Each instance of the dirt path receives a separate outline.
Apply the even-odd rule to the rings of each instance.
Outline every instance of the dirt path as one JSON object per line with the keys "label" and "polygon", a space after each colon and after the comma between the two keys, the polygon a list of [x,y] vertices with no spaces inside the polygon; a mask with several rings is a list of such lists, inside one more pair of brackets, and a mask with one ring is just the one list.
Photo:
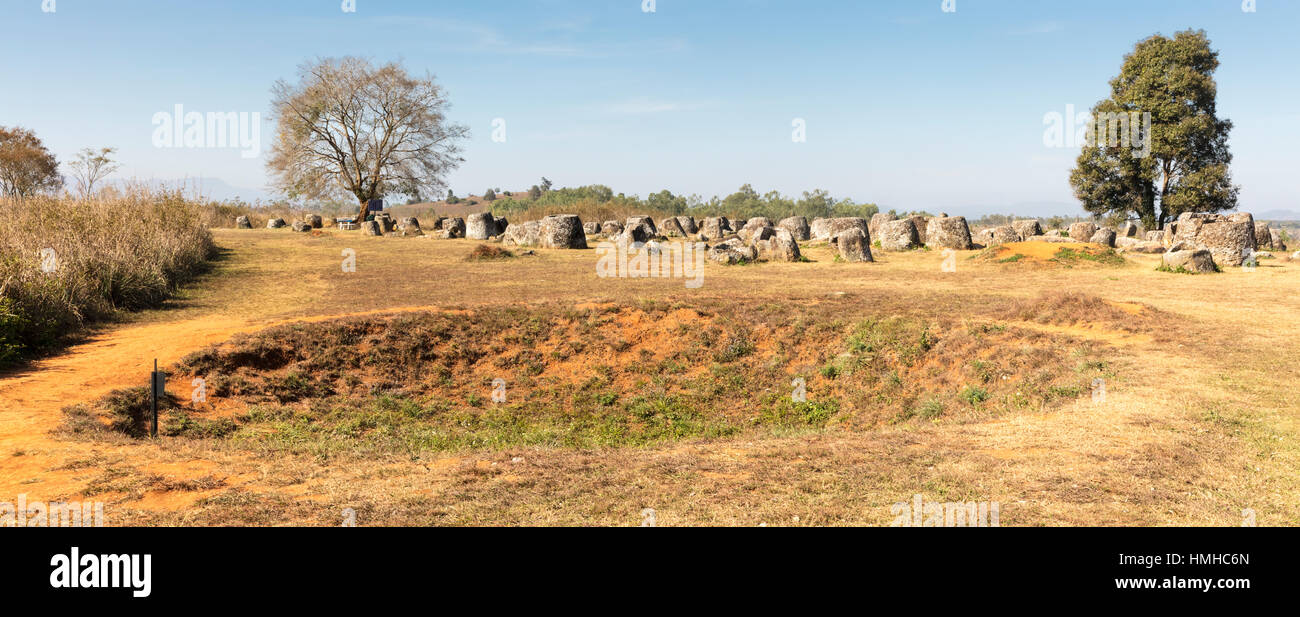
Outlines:
{"label": "dirt path", "polygon": [[[260,326],[244,319],[214,316],[169,323],[140,325],[109,329],[53,358],[41,361],[20,374],[0,379],[0,456],[6,461],[0,467],[0,495],[28,494],[30,500],[48,501],[71,497],[82,489],[82,484],[74,479],[76,470],[58,468],[66,458],[85,448],[80,444],[72,446],[49,435],[62,421],[61,409],[72,403],[92,400],[114,389],[147,384],[153,362],[143,363],[139,359],[157,358],[160,366],[166,366],[194,350]],[[94,446],[95,451],[106,450],[104,446]]]}
{"label": "dirt path", "polygon": [[[435,307],[408,307],[286,320],[259,320],[216,315],[171,322],[111,328],[53,358],[41,361],[18,374],[0,379],[0,457],[8,458],[0,470],[0,495],[28,494],[30,500],[50,501],[73,497],[85,484],[74,479],[76,469],[60,469],[60,456],[86,456],[84,444],[72,445],[50,436],[62,421],[62,408],[74,403],[92,401],[113,390],[147,384],[155,357],[160,367],[167,367],[194,351],[237,335],[287,323],[321,321],[344,317],[435,309]],[[113,448],[91,446],[94,455],[128,454],[133,445]],[[169,392],[188,392],[188,384],[169,383]]]}

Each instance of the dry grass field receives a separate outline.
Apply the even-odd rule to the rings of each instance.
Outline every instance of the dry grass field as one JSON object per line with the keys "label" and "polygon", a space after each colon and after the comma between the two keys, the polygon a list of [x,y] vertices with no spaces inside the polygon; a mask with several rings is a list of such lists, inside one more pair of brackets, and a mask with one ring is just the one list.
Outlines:
{"label": "dry grass field", "polygon": [[[1255,270],[1196,276],[1156,272],[1159,256],[1126,255],[1123,262],[1030,250],[1014,259],[972,251],[957,254],[955,272],[943,272],[939,252],[876,253],[876,264],[838,263],[826,246],[805,246],[808,263],[707,264],[702,288],[690,289],[679,279],[598,279],[596,251],[550,251],[501,259],[466,260],[479,241],[372,237],[326,229],[308,235],[279,230],[214,230],[221,253],[212,270],[167,304],[100,328],[67,351],[0,377],[0,494],[27,494],[29,501],[105,501],[109,525],[339,525],[350,508],[358,525],[639,525],[650,507],[659,525],[889,525],[892,505],[920,494],[930,501],[999,502],[1002,526],[1239,525],[1250,508],[1261,525],[1300,525],[1299,395],[1300,263],[1268,258]],[[108,393],[145,384],[154,359],[171,372],[169,392],[180,399],[157,442],[100,430]],[[206,379],[207,402],[189,401],[194,377]],[[807,403],[789,401],[794,379],[806,382]],[[497,378],[506,382],[507,402],[490,401]],[[341,269],[346,248],[356,252],[356,272]],[[1104,380],[1105,397],[1093,397],[1095,380]]]}

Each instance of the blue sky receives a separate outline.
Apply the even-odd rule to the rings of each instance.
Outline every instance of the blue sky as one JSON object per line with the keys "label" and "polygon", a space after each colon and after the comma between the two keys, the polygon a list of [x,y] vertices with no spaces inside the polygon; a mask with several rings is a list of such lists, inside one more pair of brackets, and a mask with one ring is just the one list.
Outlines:
{"label": "blue sky", "polygon": [[[187,111],[268,112],[273,81],[293,77],[300,62],[322,56],[362,55],[380,61],[399,59],[413,72],[432,72],[450,94],[452,119],[471,128],[463,166],[448,177],[457,194],[528,187],[544,175],[562,187],[602,182],[621,192],[644,195],[665,188],[679,194],[726,195],[744,183],[793,195],[812,188],[888,207],[971,214],[991,211],[1041,215],[1078,212],[1066,179],[1078,150],[1043,145],[1043,115],[1072,105],[1083,111],[1108,94],[1108,82],[1136,42],[1152,34],[1202,27],[1220,52],[1219,112],[1236,123],[1231,142],[1245,210],[1300,210],[1294,172],[1300,168],[1300,80],[1295,79],[1300,52],[1300,1],[1258,0],[1256,13],[1244,12],[1241,0],[1143,0],[1111,1],[955,0],[956,12],[944,13],[941,0],[814,1],[742,0],[657,0],[654,13],[643,12],[642,0],[356,0],[356,12],[343,12],[341,0],[55,0],[54,12],[42,12],[42,0],[1,0],[0,124],[34,129],[62,161],[84,147],[117,146],[125,168],[117,175],[161,179],[206,177],[254,190],[266,186],[263,158],[243,158],[237,149],[162,149],[154,147],[152,117],[181,103]],[[807,142],[791,141],[793,119],[806,120]],[[506,142],[491,140],[496,117],[506,120]],[[262,126],[262,152],[268,150],[274,129]]]}

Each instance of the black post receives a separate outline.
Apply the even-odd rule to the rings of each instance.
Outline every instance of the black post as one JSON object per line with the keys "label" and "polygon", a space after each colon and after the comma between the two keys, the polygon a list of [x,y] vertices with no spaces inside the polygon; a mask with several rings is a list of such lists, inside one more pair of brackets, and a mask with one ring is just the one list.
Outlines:
{"label": "black post", "polygon": [[158,427],[158,399],[160,394],[159,389],[159,374],[157,368],[157,361],[155,358],[154,363],[154,369],[151,375],[151,407],[152,411],[151,428],[151,437],[156,438]]}

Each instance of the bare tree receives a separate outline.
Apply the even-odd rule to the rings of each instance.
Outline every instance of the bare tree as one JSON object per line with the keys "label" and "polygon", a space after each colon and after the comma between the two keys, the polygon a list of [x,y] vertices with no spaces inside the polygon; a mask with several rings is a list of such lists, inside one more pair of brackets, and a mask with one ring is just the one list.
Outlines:
{"label": "bare tree", "polygon": [[323,59],[301,65],[297,85],[280,80],[275,84],[272,114],[279,128],[267,165],[277,188],[292,198],[320,199],[347,193],[360,202],[359,218],[365,218],[367,202],[391,193],[417,198],[445,189],[445,175],[463,162],[457,142],[469,135],[466,127],[449,123],[444,114],[448,104],[443,91],[430,76],[414,79],[396,62],[377,67],[362,58],[347,57],[339,59]]}
{"label": "bare tree", "polygon": [[0,127],[0,193],[12,197],[25,197],[44,191],[54,191],[63,186],[63,180],[58,171],[58,164],[55,158],[32,131],[18,127],[10,128]]}
{"label": "bare tree", "polygon": [[97,152],[89,147],[78,153],[76,159],[69,164],[71,171],[79,192],[84,198],[88,198],[93,194],[94,186],[97,182],[114,173],[120,166],[111,157],[117,150],[113,148],[103,148]]}

